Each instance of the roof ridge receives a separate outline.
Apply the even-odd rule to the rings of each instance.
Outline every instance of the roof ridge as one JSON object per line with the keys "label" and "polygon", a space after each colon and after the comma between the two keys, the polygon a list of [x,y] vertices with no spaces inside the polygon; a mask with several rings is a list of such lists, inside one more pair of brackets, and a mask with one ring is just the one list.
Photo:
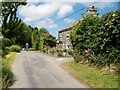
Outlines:
{"label": "roof ridge", "polygon": [[70,28],[76,25],[79,21],[80,20],[78,20],[74,21],[74,22],[69,24],[69,25],[65,27],[61,30],[60,30],[57,32],[64,31],[66,29]]}

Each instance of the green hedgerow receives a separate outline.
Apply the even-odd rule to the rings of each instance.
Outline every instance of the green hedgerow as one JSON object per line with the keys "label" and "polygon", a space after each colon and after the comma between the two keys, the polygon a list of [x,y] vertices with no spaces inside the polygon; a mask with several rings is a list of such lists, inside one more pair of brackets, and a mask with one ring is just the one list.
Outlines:
{"label": "green hedgerow", "polygon": [[10,45],[10,51],[13,52],[20,52],[22,50],[20,46],[16,45],[12,45],[11,47]]}

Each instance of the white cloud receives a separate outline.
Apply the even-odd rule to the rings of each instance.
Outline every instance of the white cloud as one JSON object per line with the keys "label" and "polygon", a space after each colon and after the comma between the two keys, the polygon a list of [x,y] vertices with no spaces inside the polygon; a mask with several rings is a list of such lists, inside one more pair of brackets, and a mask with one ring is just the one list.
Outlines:
{"label": "white cloud", "polygon": [[73,11],[73,5],[74,7],[75,3],[68,3],[58,2],[60,3],[50,2],[42,3],[38,5],[37,4],[36,6],[37,2],[30,2],[25,6],[20,7],[18,11],[20,15],[24,17],[24,20],[23,21],[27,23],[31,23],[30,22],[46,18],[50,18],[56,15],[59,15],[55,17],[61,17],[61,18],[68,14],[69,13]]}
{"label": "white cloud", "polygon": [[67,23],[71,23],[75,22],[75,20],[67,18],[66,18],[63,20]]}
{"label": "white cloud", "polygon": [[35,27],[36,26],[39,28],[45,27],[49,28],[53,28],[57,27],[57,24],[53,23],[55,22],[49,18],[48,18],[41,20],[35,23]]}
{"label": "white cloud", "polygon": [[[46,0],[27,0],[28,4],[25,6],[21,6],[18,11],[19,14],[24,17],[24,20],[23,21],[28,24],[30,24],[32,22],[37,23],[37,25],[41,27],[46,26],[46,23],[50,22],[48,23],[52,22],[51,18],[49,21],[48,18],[57,17],[62,18],[69,14],[69,13],[73,12],[73,7],[76,3],[77,0],[76,0],[73,2],[72,2],[73,0],[56,0],[58,2],[55,2],[55,0],[52,1]],[[102,9],[110,7],[112,7],[112,3],[97,3],[96,5],[95,3],[95,8],[99,8]],[[89,0],[83,0],[87,2],[83,2],[82,0],[78,0],[79,2],[79,4],[81,4],[85,6],[88,6],[86,5],[90,4]],[[67,18],[68,19],[63,20],[68,23],[72,22],[72,20],[71,20]],[[56,27],[56,25],[53,25],[49,26],[49,28],[54,27]],[[39,23],[40,21],[41,25],[38,24],[38,20],[40,20]],[[117,0],[113,0],[111,1],[115,1]],[[48,1],[50,2],[47,2]]]}
{"label": "white cloud", "polygon": [[33,20],[30,18],[25,18],[24,21],[26,23],[28,23]]}
{"label": "white cloud", "polygon": [[19,11],[20,15],[24,16],[26,18],[24,19],[28,21],[29,20],[36,20],[44,18],[48,18],[54,15],[54,13],[58,10],[59,6],[59,5],[51,3],[48,4],[47,2],[46,4],[42,4],[37,6],[35,5],[27,5],[20,8]]}
{"label": "white cloud", "polygon": [[58,16],[59,17],[63,17],[69,13],[73,11],[73,6],[71,5],[64,5],[59,9]]}

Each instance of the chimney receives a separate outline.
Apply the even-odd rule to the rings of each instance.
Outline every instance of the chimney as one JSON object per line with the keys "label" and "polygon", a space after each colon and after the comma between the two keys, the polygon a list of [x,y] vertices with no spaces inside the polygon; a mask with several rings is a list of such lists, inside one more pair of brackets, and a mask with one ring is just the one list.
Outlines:
{"label": "chimney", "polygon": [[93,6],[88,8],[87,9],[87,15],[89,15],[98,16],[98,12],[96,8]]}

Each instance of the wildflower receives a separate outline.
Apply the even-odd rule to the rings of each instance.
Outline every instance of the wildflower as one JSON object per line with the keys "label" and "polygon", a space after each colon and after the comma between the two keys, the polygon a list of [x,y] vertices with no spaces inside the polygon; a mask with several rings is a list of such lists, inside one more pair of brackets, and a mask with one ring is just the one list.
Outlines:
{"label": "wildflower", "polygon": [[88,47],[88,51],[91,51],[90,47],[89,49]]}
{"label": "wildflower", "polygon": [[89,57],[90,55],[90,53],[91,49],[89,48],[87,49],[85,49],[85,56]]}
{"label": "wildflower", "polygon": [[85,53],[89,53],[89,51],[87,50],[85,50]]}

